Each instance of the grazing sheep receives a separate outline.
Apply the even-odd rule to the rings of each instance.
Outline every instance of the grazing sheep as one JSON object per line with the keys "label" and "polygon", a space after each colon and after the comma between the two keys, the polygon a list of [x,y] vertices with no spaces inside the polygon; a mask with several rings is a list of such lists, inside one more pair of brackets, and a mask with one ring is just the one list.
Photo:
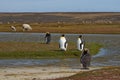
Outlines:
{"label": "grazing sheep", "polygon": [[23,24],[22,27],[23,27],[23,31],[28,31],[32,30],[31,26],[28,24]]}
{"label": "grazing sheep", "polygon": [[13,26],[11,26],[11,30],[14,31],[16,31],[16,28]]}

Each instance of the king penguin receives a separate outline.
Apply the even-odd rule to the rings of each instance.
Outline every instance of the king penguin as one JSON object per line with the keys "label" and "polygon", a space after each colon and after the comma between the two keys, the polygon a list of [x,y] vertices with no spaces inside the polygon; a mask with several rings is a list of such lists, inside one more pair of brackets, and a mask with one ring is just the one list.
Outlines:
{"label": "king penguin", "polygon": [[77,40],[77,48],[80,52],[81,51],[84,49],[84,43],[82,39],[82,35],[80,35]]}
{"label": "king penguin", "polygon": [[59,44],[60,51],[61,50],[66,51],[67,49],[68,44],[64,34],[60,37]]}

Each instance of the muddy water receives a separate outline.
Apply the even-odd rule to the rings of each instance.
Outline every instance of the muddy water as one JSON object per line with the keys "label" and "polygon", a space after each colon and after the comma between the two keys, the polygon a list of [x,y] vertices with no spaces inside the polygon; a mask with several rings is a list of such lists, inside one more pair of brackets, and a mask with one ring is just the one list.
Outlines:
{"label": "muddy water", "polygon": [[[104,46],[105,47],[101,48],[98,54],[94,56],[92,56],[92,64],[90,65],[95,66],[120,66],[120,35],[118,34],[82,34],[85,41],[86,42],[95,42],[103,44]],[[32,66],[36,65],[41,66],[49,65],[60,66],[79,67],[80,66],[79,61],[79,59],[44,59],[36,60],[32,60],[26,59],[28,60],[23,59],[15,60],[14,59],[10,60],[4,59],[5,60],[0,60],[0,66]],[[39,42],[43,43],[44,42],[44,38],[45,34],[43,33],[7,33],[1,32],[0,35],[0,42]],[[79,34],[66,34],[66,39],[67,37],[68,42],[76,42],[76,40]],[[52,42],[58,42],[59,38],[61,34],[52,34]]]}

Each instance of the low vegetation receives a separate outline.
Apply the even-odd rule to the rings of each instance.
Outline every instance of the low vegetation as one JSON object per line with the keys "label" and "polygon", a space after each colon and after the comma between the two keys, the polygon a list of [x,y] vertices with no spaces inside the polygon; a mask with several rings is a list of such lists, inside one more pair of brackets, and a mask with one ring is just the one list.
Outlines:
{"label": "low vegetation", "polygon": [[11,32],[10,26],[15,26],[17,30],[17,32],[22,32],[22,24],[26,23],[31,25],[31,26],[33,30],[29,32],[45,32],[47,31],[57,33],[94,33],[92,34],[99,33],[103,33],[107,34],[111,33],[116,34],[120,34],[120,13],[118,12],[52,12],[44,13],[0,13],[0,32]]}
{"label": "low vegetation", "polygon": [[85,72],[81,72],[77,74],[70,77],[55,79],[53,80],[120,80],[120,75],[119,77],[120,73],[120,67],[107,67],[102,69],[90,71]]}
{"label": "low vegetation", "polygon": [[[113,34],[120,34],[120,28],[119,24],[81,24],[71,23],[67,23],[60,25],[59,25],[56,23],[39,23],[41,24],[30,23],[30,24],[33,29],[34,30],[28,32],[32,32],[40,32],[40,33],[48,31],[52,33],[86,33],[91,34],[89,33],[95,34],[95,33],[99,34],[97,33],[101,34],[105,33],[106,34],[112,33]],[[15,23],[13,24],[0,24],[0,32],[11,32],[11,30],[10,26],[12,26],[12,25],[16,27],[17,32],[23,32],[22,27],[22,23]]]}
{"label": "low vegetation", "polygon": [[[59,48],[58,43],[44,44],[45,43],[33,42],[0,42],[0,57],[1,59],[8,58],[8,59],[11,58],[33,58],[37,59],[40,58],[62,58],[75,57],[79,57],[81,52],[76,49],[76,44],[74,43],[69,43],[68,50],[66,52],[62,51],[59,50]],[[101,44],[93,43],[88,43],[87,42],[86,47],[89,48],[92,55],[96,54],[102,46]]]}

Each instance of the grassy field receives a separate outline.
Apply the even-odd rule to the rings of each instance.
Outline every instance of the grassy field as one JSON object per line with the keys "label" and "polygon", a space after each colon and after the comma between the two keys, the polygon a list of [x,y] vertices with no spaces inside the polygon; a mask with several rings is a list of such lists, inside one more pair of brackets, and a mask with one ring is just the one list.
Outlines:
{"label": "grassy field", "polygon": [[[81,52],[77,50],[76,45],[75,43],[69,43],[68,50],[66,52],[62,51],[59,50],[58,43],[44,44],[45,43],[33,42],[0,42],[0,58],[2,59],[9,58],[7,59],[12,58],[33,58],[37,59],[42,58],[62,58],[75,57],[79,57]],[[86,47],[90,49],[90,53],[93,55],[97,53],[102,46],[101,44],[93,43],[88,43],[87,42]]]}
{"label": "grassy field", "polygon": [[22,24],[26,23],[30,24],[33,29],[33,30],[29,32],[46,32],[48,31],[52,33],[93,33],[93,34],[97,33],[97,34],[99,33],[104,34],[102,33],[109,34],[120,34],[120,12],[53,12],[47,13],[47,12],[45,13],[0,13],[0,32],[11,32],[10,26],[15,26],[17,30],[17,32],[22,32]]}
{"label": "grassy field", "polygon": [[[38,24],[32,23],[30,24],[33,29],[34,30],[28,32],[44,32],[48,31],[52,33],[81,33],[79,34],[84,33],[86,33],[91,34],[89,33],[95,34],[95,33],[99,34],[97,33],[101,34],[105,33],[106,34],[112,34],[110,33],[115,34],[120,34],[120,25],[118,24],[73,24],[67,23],[63,24],[60,26],[56,23],[44,23]],[[16,26],[17,32],[23,32],[22,29],[22,24],[18,23],[16,24],[0,24],[0,32],[12,32],[10,26],[12,25]]]}

